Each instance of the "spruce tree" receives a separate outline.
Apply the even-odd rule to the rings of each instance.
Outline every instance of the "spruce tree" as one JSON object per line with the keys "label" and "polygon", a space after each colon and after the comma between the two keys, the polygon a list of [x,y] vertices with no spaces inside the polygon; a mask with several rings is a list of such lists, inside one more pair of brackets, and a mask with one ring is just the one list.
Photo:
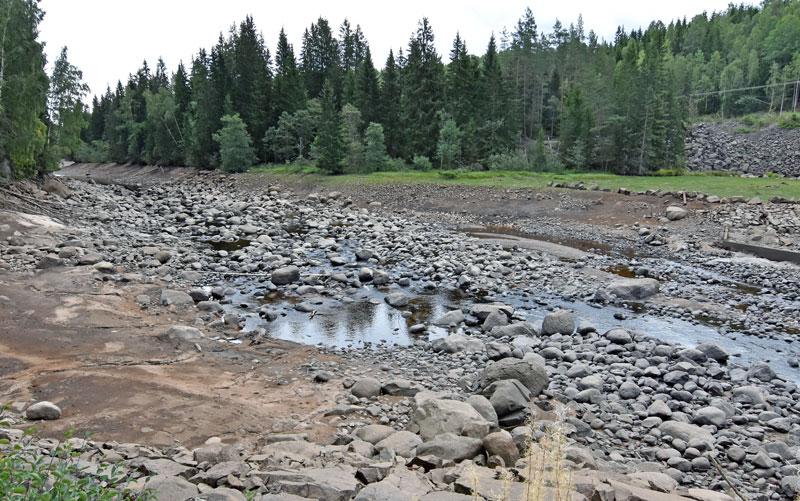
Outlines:
{"label": "spruce tree", "polygon": [[354,103],[358,108],[364,123],[369,123],[379,119],[379,113],[380,91],[378,77],[378,73],[373,64],[370,50],[367,46],[364,57],[356,73],[356,86],[355,99]]}
{"label": "spruce tree", "polygon": [[50,79],[49,100],[49,127],[47,136],[49,144],[57,158],[67,157],[77,151],[81,143],[81,131],[89,125],[85,118],[85,107],[83,99],[89,88],[82,80],[82,72],[67,60],[67,47],[63,47],[59,57],[55,62],[52,75]]}
{"label": "spruce tree", "polygon": [[385,141],[384,130],[381,124],[372,122],[368,125],[365,132],[365,160],[367,169],[377,171],[384,170],[389,159],[386,148]]}
{"label": "spruce tree", "polygon": [[321,115],[319,121],[318,132],[314,144],[314,150],[318,156],[317,165],[322,171],[331,174],[339,174],[343,172],[343,162],[346,150],[342,130],[343,123],[337,108],[335,91],[330,80],[326,80],[323,86],[321,98]]}
{"label": "spruce tree", "polygon": [[381,77],[380,98],[378,108],[385,134],[387,152],[392,156],[399,157],[402,153],[402,140],[403,132],[401,128],[401,86],[399,69],[397,67],[393,53],[390,49]]}
{"label": "spruce tree", "polygon": [[273,94],[275,113],[280,114],[287,111],[290,115],[305,107],[306,97],[303,81],[296,64],[293,48],[289,43],[284,29],[281,29],[279,36],[275,59],[276,65],[273,86]]}

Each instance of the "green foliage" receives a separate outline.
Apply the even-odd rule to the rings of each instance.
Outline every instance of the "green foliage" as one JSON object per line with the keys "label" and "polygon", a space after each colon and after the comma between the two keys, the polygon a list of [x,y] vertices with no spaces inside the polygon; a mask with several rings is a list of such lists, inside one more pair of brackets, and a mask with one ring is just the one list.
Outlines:
{"label": "green foliage", "polygon": [[412,165],[413,169],[423,171],[428,171],[432,169],[432,163],[428,157],[419,155],[415,155],[412,160]]}
{"label": "green foliage", "polygon": [[441,178],[446,179],[455,179],[459,177],[459,173],[456,171],[450,170],[447,170],[443,171],[438,171],[438,174]]}
{"label": "green foliage", "polygon": [[245,124],[238,114],[226,115],[222,117],[222,122],[223,126],[218,133],[215,133],[213,137],[220,147],[220,165],[223,170],[230,173],[247,171],[250,167],[254,165],[257,159],[253,148],[251,139]]}
{"label": "green foliage", "polygon": [[659,170],[652,172],[650,175],[658,177],[669,177],[680,176],[685,174],[685,169],[659,169]]}
{"label": "green foliage", "polygon": [[347,151],[343,131],[343,120],[337,109],[333,83],[327,79],[322,89],[321,106],[321,114],[319,120],[318,133],[314,141],[313,148],[314,154],[318,157],[317,165],[321,170],[330,174],[341,174],[344,170],[343,162]]}
{"label": "green foliage", "polygon": [[368,126],[365,132],[365,160],[367,169],[375,171],[386,170],[389,159],[386,149],[384,130],[381,124],[372,122]]}
{"label": "green foliage", "polygon": [[440,162],[440,168],[448,168],[459,159],[461,152],[461,132],[453,119],[449,118],[444,121],[439,133],[439,138],[436,152]]}
{"label": "green foliage", "polygon": [[778,121],[779,126],[784,129],[792,129],[800,127],[800,116],[796,113],[789,114],[785,114],[780,117]]}
{"label": "green foliage", "polygon": [[362,123],[361,114],[359,110],[354,106],[348,103],[342,109],[341,113],[342,117],[343,129],[342,134],[345,138],[347,151],[346,158],[347,165],[350,172],[363,172],[365,169],[365,150],[360,131]]}
{"label": "green foliage", "polygon": [[77,161],[81,162],[96,163],[101,163],[106,162],[109,155],[109,146],[107,141],[99,140],[95,140],[90,143],[82,143],[74,155]]}
{"label": "green foliage", "polygon": [[38,455],[31,452],[36,430],[31,429],[26,432],[26,437],[19,443],[12,444],[7,440],[0,440],[0,493],[3,493],[3,499],[15,500],[46,501],[89,500],[107,501],[126,499],[147,500],[156,498],[151,491],[136,492],[126,485],[132,480],[131,476],[134,471],[126,470],[121,462],[117,464],[103,467],[96,473],[90,473],[87,467],[79,466],[77,459],[84,451],[73,447],[70,440],[75,430],[67,432],[64,436],[64,440],[58,442],[48,455]]}
{"label": "green foliage", "polygon": [[490,170],[509,171],[526,171],[531,169],[531,165],[527,160],[523,151],[517,151],[512,153],[497,153],[490,156],[488,160],[488,166]]}

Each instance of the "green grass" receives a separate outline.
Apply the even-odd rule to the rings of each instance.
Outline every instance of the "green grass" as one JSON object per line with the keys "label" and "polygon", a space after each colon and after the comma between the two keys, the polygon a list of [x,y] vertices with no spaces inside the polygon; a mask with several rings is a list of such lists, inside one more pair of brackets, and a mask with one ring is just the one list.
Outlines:
{"label": "green grass", "polygon": [[575,183],[582,180],[587,187],[596,184],[600,187],[615,190],[621,186],[634,191],[660,190],[675,191],[697,191],[722,197],[740,196],[749,197],[758,196],[765,200],[775,196],[800,198],[800,181],[773,177],[761,178],[745,178],[725,173],[688,173],[676,176],[623,176],[599,172],[573,172],[549,173],[506,171],[448,171],[445,177],[438,171],[398,171],[328,176],[322,174],[312,166],[257,167],[251,170],[252,175],[259,173],[299,180],[332,187],[350,184],[380,185],[397,184],[426,184],[480,186],[492,186],[506,188],[548,189],[548,183]]}

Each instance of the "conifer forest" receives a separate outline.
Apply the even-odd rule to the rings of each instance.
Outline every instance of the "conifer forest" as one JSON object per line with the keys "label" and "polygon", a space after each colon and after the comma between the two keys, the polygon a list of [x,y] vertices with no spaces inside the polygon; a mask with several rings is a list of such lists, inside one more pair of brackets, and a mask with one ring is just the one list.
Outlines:
{"label": "conifer forest", "polygon": [[[219,35],[218,39],[170,70],[161,59],[133,70],[128,79],[91,97],[79,69],[69,63],[66,46],[48,76],[37,29],[44,15],[37,0],[1,0],[0,13],[0,160],[17,178],[52,169],[59,159],[162,165],[185,165],[238,172],[258,164],[312,163],[328,174],[409,168],[463,168],[516,170],[593,169],[636,175],[683,166],[685,129],[690,118],[699,115],[733,116],[775,110],[796,99],[794,85],[778,91],[766,85],[800,80],[800,1],[766,0],[758,6],[730,5],[727,10],[633,29],[620,25],[613,40],[602,40],[579,19],[542,28],[529,8],[512,27],[498,29],[483,47],[468,47],[457,34],[447,55],[435,50],[435,27],[423,17],[399,50],[377,55],[371,51],[366,31],[346,20],[337,28],[321,17],[303,31],[301,47],[293,47],[285,33],[261,33],[251,16]],[[751,88],[717,95],[712,91]]]}

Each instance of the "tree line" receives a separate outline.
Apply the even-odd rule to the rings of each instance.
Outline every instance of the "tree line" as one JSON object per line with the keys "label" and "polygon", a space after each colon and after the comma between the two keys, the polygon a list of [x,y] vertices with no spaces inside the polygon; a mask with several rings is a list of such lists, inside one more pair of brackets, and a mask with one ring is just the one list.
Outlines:
{"label": "tree line", "polygon": [[[334,173],[403,168],[600,169],[626,174],[642,174],[683,166],[685,126],[690,116],[698,113],[729,116],[777,106],[788,97],[765,88],[690,99],[692,94],[800,79],[800,1],[766,0],[759,7],[731,4],[727,10],[630,31],[620,26],[613,41],[601,41],[593,31],[586,33],[582,18],[566,27],[557,21],[549,32],[540,31],[531,9],[526,9],[514,27],[491,36],[477,57],[457,33],[447,57],[437,53],[432,25],[424,17],[401,50],[389,52],[379,71],[362,28],[345,20],[337,31],[322,17],[304,31],[298,54],[282,29],[272,52],[250,16],[221,35],[210,49],[203,49],[171,73],[161,59],[152,70],[146,62],[123,83],[93,98],[90,112],[81,101],[80,78],[62,102],[52,99],[47,80],[33,22],[28,50],[40,58],[20,57],[41,78],[30,81],[30,100],[13,102],[27,110],[27,149],[18,147],[0,130],[4,157],[22,172],[46,152],[94,162],[125,162],[243,170],[254,164],[310,161],[325,172]],[[0,0],[0,6],[22,5],[42,18],[35,0]],[[0,100],[3,114],[18,112],[5,107],[4,76],[0,65]],[[67,62],[63,51],[65,74],[74,77],[80,73]],[[57,153],[46,145],[57,142]],[[61,112],[49,111],[57,103]]]}

